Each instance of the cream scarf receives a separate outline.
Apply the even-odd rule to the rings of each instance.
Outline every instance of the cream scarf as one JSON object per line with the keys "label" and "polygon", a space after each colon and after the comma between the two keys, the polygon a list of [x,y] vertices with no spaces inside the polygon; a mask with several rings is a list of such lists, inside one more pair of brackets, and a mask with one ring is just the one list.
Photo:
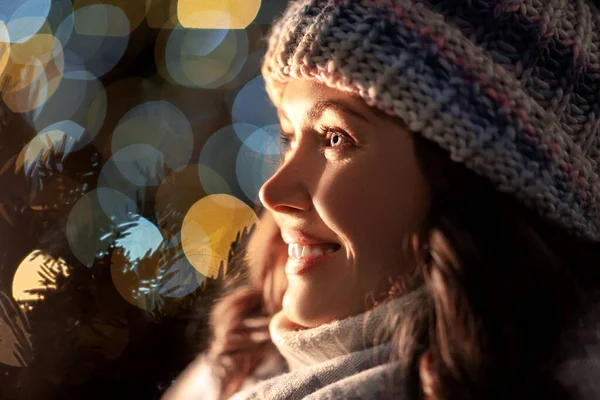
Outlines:
{"label": "cream scarf", "polygon": [[399,323],[404,310],[408,307],[419,307],[425,290],[421,288],[380,305],[362,314],[333,322],[314,328],[302,330],[294,330],[293,326],[283,313],[278,313],[272,318],[269,328],[273,342],[286,361],[289,371],[259,383],[233,396],[234,400],[263,399],[317,399],[330,398],[361,399],[404,398],[398,362],[390,362],[392,348],[390,338]]}

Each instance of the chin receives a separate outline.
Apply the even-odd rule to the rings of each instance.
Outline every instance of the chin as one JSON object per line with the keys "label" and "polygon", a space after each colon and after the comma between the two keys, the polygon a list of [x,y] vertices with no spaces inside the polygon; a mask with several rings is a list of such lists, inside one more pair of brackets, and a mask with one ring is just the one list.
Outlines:
{"label": "chin", "polygon": [[319,304],[313,303],[314,298],[310,296],[306,299],[293,295],[288,290],[283,298],[282,309],[288,320],[293,323],[306,328],[313,328],[327,323],[332,321],[337,318],[332,316],[330,311],[324,309],[323,305],[320,302]]}

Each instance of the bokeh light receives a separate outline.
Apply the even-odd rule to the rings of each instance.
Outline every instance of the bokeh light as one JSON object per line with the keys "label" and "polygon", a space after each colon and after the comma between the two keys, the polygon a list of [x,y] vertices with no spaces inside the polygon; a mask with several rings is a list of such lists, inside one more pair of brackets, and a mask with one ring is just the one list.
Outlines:
{"label": "bokeh light", "polygon": [[90,76],[88,80],[65,78],[61,80],[53,96],[40,107],[34,111],[32,117],[34,126],[39,132],[61,121],[71,121],[86,130],[75,145],[73,151],[77,150],[90,143],[102,126],[106,113],[107,104],[105,91],[101,82]]}
{"label": "bokeh light", "polygon": [[[176,234],[173,234],[171,230],[164,229],[160,228],[160,231],[163,236],[164,240],[164,241],[163,245],[165,249],[171,249],[175,248],[180,247],[181,243],[181,233],[180,229]],[[181,221],[182,222],[183,221],[183,217],[182,216]]]}
{"label": "bokeh light", "polygon": [[[264,52],[265,51],[259,50],[250,53],[247,58],[240,72],[230,81],[222,85],[223,90],[227,91],[225,94],[230,110],[231,106],[229,97],[236,94],[240,87],[252,80],[257,74],[260,74],[260,69]],[[231,101],[231,104],[235,100],[235,96]]]}
{"label": "bokeh light", "polygon": [[200,273],[188,260],[184,255],[173,262],[164,257],[160,260],[161,269],[165,271],[165,276],[159,287],[159,294],[166,297],[173,298],[181,298],[197,290],[206,278],[206,276]]}
{"label": "bokeh light", "polygon": [[263,184],[271,177],[278,167],[281,160],[280,147],[275,134],[269,132],[269,130],[277,132],[279,129],[277,125],[270,125],[272,126],[257,129],[250,135],[246,139],[243,146],[239,150],[236,162],[236,174],[239,185],[248,199],[252,200],[256,205],[261,204],[258,195],[259,191]]}
{"label": "bokeh light", "polygon": [[8,31],[4,21],[0,21],[0,77],[4,72],[10,57],[11,49],[10,40]]}
{"label": "bokeh light", "polygon": [[158,227],[148,220],[136,214],[134,224],[124,231],[122,236],[116,240],[116,250],[112,253],[111,262],[111,276],[115,287],[121,296],[131,304],[147,311],[152,311],[153,307],[151,297],[156,294],[152,292],[153,287],[159,285],[161,276],[159,265],[157,261],[157,253],[165,239]]}
{"label": "bokeh light", "polygon": [[278,124],[269,125],[260,128],[250,124],[240,123],[236,123],[234,128],[240,139],[246,147],[260,154],[272,156],[280,155],[281,149],[279,134],[280,136],[280,129]]}
{"label": "bokeh light", "polygon": [[61,80],[64,67],[64,58],[60,42],[48,32],[40,32],[24,43],[11,44],[10,55],[4,68],[2,98],[7,106],[14,112],[23,113],[37,108],[50,98],[55,92]]}
{"label": "bokeh light", "polygon": [[103,4],[96,4],[76,9],[74,16],[74,27],[75,33],[88,36],[115,37],[127,37],[129,32],[129,20],[121,8],[115,6]]}
{"label": "bokeh light", "polygon": [[112,148],[112,136],[122,118],[134,108],[149,101],[161,100],[161,88],[150,78],[132,77],[114,81],[106,86],[105,91],[109,107],[104,123],[99,134],[103,139],[102,141],[96,141],[97,148],[105,158],[109,158],[113,155]]}
{"label": "bokeh light", "polygon": [[118,230],[123,230],[130,226],[134,215],[138,213],[137,205],[128,197],[114,189],[106,188],[97,188],[85,194],[72,208],[67,219],[66,234],[68,242],[72,252],[79,261],[86,266],[91,266],[97,256],[105,252],[113,241]]}
{"label": "bokeh light", "polygon": [[20,43],[11,44],[11,52],[10,56],[12,61],[17,64],[26,65],[33,59],[39,61],[44,67],[54,58],[55,52],[61,51],[60,42],[55,42],[55,37],[50,33],[40,33],[34,35],[27,41]]}
{"label": "bokeh light", "polygon": [[[156,149],[162,153],[165,163],[170,169],[177,170],[184,168],[190,159],[194,141],[191,125],[184,114],[168,101],[151,101],[138,106],[129,111],[119,122],[113,134],[111,146],[112,152],[116,153],[129,146],[136,145],[145,145]],[[117,165],[122,159],[116,159]]]}
{"label": "bokeh light", "polygon": [[[74,9],[77,10],[94,6],[105,6],[113,8],[119,8],[118,14],[124,15],[128,22],[127,25],[123,24],[118,25],[114,25],[114,29],[118,28],[121,32],[126,34],[131,32],[140,25],[140,24],[145,18],[152,3],[152,0],[137,0],[133,1],[113,0],[74,0]],[[116,15],[117,11],[109,11]],[[118,21],[111,21],[111,24],[113,24]],[[107,14],[108,18],[113,14]],[[127,28],[126,32],[123,30]]]}
{"label": "bokeh light", "polygon": [[123,176],[136,186],[142,187],[159,185],[165,177],[165,162],[163,153],[154,147],[143,143],[130,145],[116,152],[113,156],[114,163]]}
{"label": "bokeh light", "polygon": [[146,311],[153,312],[157,310],[157,306],[169,299],[176,299],[186,296],[199,288],[205,277],[196,270],[185,257],[182,251],[177,252],[171,251],[165,251],[158,255],[154,255],[150,258],[144,258],[133,264],[128,263],[120,252],[113,253],[111,261],[111,275],[114,286],[122,297],[131,304]]}
{"label": "bokeh light", "polygon": [[40,300],[40,296],[36,294],[31,293],[31,291],[56,287],[56,277],[61,275],[64,276],[69,276],[69,269],[65,261],[61,258],[55,259],[39,250],[35,250],[23,259],[13,277],[12,288],[12,297],[18,301],[33,301]]}
{"label": "bokeh light", "polygon": [[212,194],[229,194],[233,192],[232,188],[224,178],[217,172],[211,168],[207,166],[202,164],[198,164],[198,171],[203,187],[206,192]]}
{"label": "bokeh light", "polygon": [[265,91],[263,77],[256,77],[244,85],[235,96],[232,106],[232,119],[235,123],[225,127],[214,133],[204,145],[200,154],[199,173],[203,185],[207,193],[228,193],[241,198],[244,196],[248,199],[258,204],[258,191],[262,185],[272,174],[277,166],[280,159],[280,148],[278,140],[279,134],[276,112]]}
{"label": "bokeh light", "polygon": [[117,251],[112,254],[110,270],[113,283],[115,288],[124,300],[133,305],[145,311],[152,311],[152,306],[148,294],[144,289],[148,286],[148,282],[152,282],[153,286],[158,284],[156,277],[157,267],[156,260],[143,258],[140,262],[136,262],[132,264],[123,256],[122,251]]}
{"label": "bokeh light", "polygon": [[261,0],[231,0],[227,1],[219,0],[206,0],[202,1],[192,0],[179,0],[177,4],[177,14],[179,22],[183,27],[201,29],[244,29],[254,20],[257,15],[261,5]]}
{"label": "bokeh light", "polygon": [[217,277],[220,266],[226,264],[231,245],[236,239],[236,235],[245,228],[249,228],[259,220],[253,210],[237,198],[226,194],[216,194],[202,198],[189,209],[183,223],[181,239],[183,249],[188,260],[203,275],[212,278]]}
{"label": "bokeh light", "polygon": [[248,123],[260,127],[269,125],[278,124],[277,112],[266,92],[264,79],[260,76],[254,78],[244,85],[237,94],[232,109],[232,121]]}
{"label": "bokeh light", "polygon": [[173,240],[177,240],[186,211],[199,199],[205,197],[206,193],[202,187],[198,173],[198,165],[192,164],[180,171],[174,171],[166,177],[159,187],[156,193],[154,205],[154,210],[161,228],[174,235]]}
{"label": "bokeh light", "polygon": [[123,56],[129,40],[130,25],[126,15],[121,8],[111,5],[97,4],[76,9],[73,15],[68,15],[58,28],[56,36],[61,40],[65,55],[65,76],[70,78],[89,79],[98,78],[110,71]]}
{"label": "bokeh light", "polygon": [[202,148],[199,160],[199,173],[200,179],[206,193],[211,194],[223,193],[232,195],[242,199],[244,195],[237,182],[235,164],[239,150],[243,144],[236,130],[245,131],[248,137],[257,127],[247,124],[243,124],[239,126],[228,125],[220,129],[211,136],[206,142]]}
{"label": "bokeh light", "polygon": [[53,0],[50,9],[46,22],[49,26],[50,30],[61,43],[67,43],[70,36],[73,30],[74,20],[73,5],[72,0]]}
{"label": "bokeh light", "polygon": [[157,250],[157,249],[163,240],[163,237],[157,226],[145,218],[139,217],[135,220],[135,224],[124,231],[123,236],[116,240],[115,245],[123,249],[126,256],[132,263],[144,257],[148,252],[150,254]]}
{"label": "bokeh light", "polygon": [[[99,175],[98,179],[97,188],[103,188],[112,189],[126,196],[138,206],[141,208],[145,202],[146,198],[146,185],[141,185],[139,186],[133,183],[123,175],[112,157],[105,162]],[[100,207],[106,211],[108,213],[112,206],[110,197],[100,196],[99,201]]]}
{"label": "bokeh light", "polygon": [[[280,160],[275,111],[264,89],[260,69],[265,51],[264,35],[273,17],[284,8],[279,0],[0,0],[0,104],[0,125],[5,128],[0,175],[9,189],[0,204],[0,218],[6,237],[4,288],[0,291],[0,358],[6,383],[28,381],[31,385],[2,386],[17,398],[37,398],[51,390],[65,393],[69,386],[84,394],[91,387],[99,397],[111,399],[114,376],[128,385],[148,363],[140,354],[150,345],[161,364],[139,390],[158,398],[190,355],[183,341],[174,349],[154,345],[198,334],[185,319],[196,315],[196,325],[204,323],[206,307],[228,271],[227,261],[239,234],[259,222],[252,208],[257,202],[258,190]],[[107,370],[120,365],[116,375]]]}
{"label": "bokeh light", "polygon": [[45,163],[49,160],[51,155],[61,155],[62,160],[73,151],[83,134],[84,129],[72,121],[60,121],[44,129],[27,144],[21,152],[15,163],[15,170],[24,169],[25,175],[30,175],[33,170],[38,167],[41,163]]}
{"label": "bokeh light", "polygon": [[28,40],[32,36],[39,31],[46,21],[50,10],[51,0],[28,0],[24,1],[4,1],[0,2],[0,20],[5,21],[11,42],[12,43],[21,43]]}
{"label": "bokeh light", "polygon": [[248,38],[245,30],[190,30],[179,26],[171,30],[163,30],[156,43],[156,50],[155,54],[158,70],[165,78],[170,79],[183,86],[195,88],[215,89],[233,80],[241,71],[248,56]]}
{"label": "bokeh light", "polygon": [[60,81],[60,76],[49,81],[43,65],[36,61],[35,63],[11,69],[4,81],[5,89],[1,94],[4,102],[10,110],[16,113],[22,113],[33,110],[41,105],[49,97],[48,94],[55,91]]}

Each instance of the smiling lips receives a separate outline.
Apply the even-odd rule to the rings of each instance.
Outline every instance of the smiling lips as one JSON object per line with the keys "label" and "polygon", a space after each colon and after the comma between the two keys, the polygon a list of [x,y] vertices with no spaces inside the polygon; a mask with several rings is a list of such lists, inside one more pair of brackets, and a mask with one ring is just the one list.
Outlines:
{"label": "smiling lips", "polygon": [[329,243],[300,244],[296,242],[292,242],[288,244],[288,262],[286,263],[285,270],[286,274],[291,275],[302,275],[328,260],[335,255],[335,254],[341,247],[339,244]]}
{"label": "smiling lips", "polygon": [[285,270],[287,274],[302,274],[329,259],[336,252],[341,248],[340,244],[330,242],[331,239],[327,239],[301,230],[290,229],[281,229],[281,235],[284,242],[288,244],[288,260]]}
{"label": "smiling lips", "polygon": [[288,243],[288,255],[290,259],[298,259],[314,257],[321,256],[325,254],[329,254],[334,252],[340,248],[340,245],[331,243],[317,244],[310,244]]}

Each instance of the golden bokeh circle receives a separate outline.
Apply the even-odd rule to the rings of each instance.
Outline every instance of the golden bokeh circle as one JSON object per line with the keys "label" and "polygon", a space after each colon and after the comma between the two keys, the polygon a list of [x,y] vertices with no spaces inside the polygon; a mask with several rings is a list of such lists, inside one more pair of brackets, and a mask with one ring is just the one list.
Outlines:
{"label": "golden bokeh circle", "polygon": [[201,1],[193,0],[179,0],[177,4],[177,16],[180,24],[185,28],[198,29],[244,29],[254,21],[261,7],[261,0],[231,0],[227,1],[219,0],[205,0]]}
{"label": "golden bokeh circle", "polygon": [[[22,260],[13,277],[12,288],[12,297],[17,301],[34,301],[42,299],[37,295],[30,293],[31,290],[49,289],[55,288],[55,282],[52,281],[54,274],[68,276],[69,272],[66,262],[61,258],[55,259],[39,250],[34,250]],[[44,283],[42,276],[48,277],[48,282]]]}
{"label": "golden bokeh circle", "polygon": [[188,211],[183,222],[181,237],[183,250],[190,263],[201,273],[207,277],[214,278],[218,276],[221,264],[225,267],[231,246],[236,239],[238,233],[258,222],[255,212],[247,205],[236,197],[225,194],[215,194],[203,198],[195,203]]}

